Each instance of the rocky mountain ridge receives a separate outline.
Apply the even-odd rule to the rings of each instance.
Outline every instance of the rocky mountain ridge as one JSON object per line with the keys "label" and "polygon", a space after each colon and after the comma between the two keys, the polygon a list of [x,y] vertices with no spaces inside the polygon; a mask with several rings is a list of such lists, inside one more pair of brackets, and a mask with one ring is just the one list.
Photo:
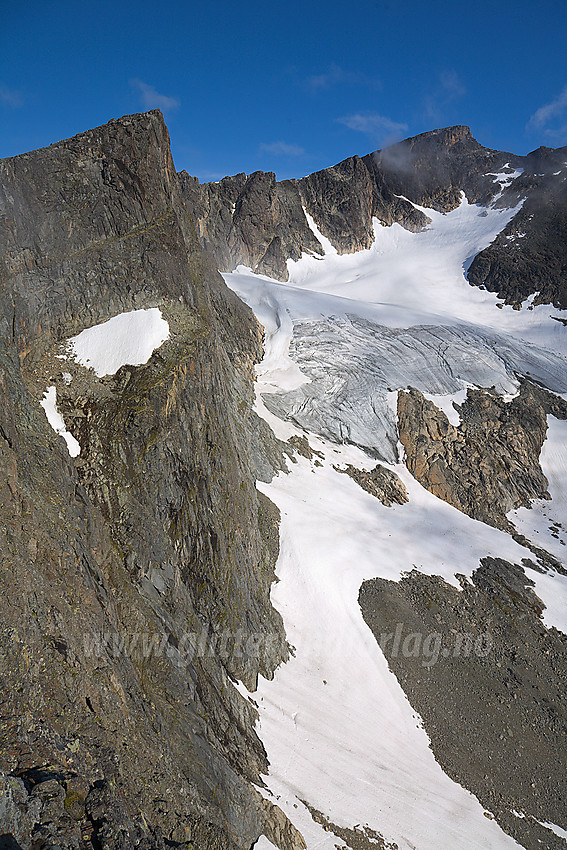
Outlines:
{"label": "rocky mountain ridge", "polygon": [[[236,677],[253,687],[259,673],[268,676],[287,654],[283,625],[269,598],[277,547],[278,510],[254,488],[257,474],[251,444],[272,439],[253,412],[253,364],[261,355],[261,331],[250,310],[231,293],[199,247],[181,195],[161,113],[126,117],[45,149],[0,162],[2,402],[0,408],[3,619],[0,656],[2,741],[0,769],[10,776],[2,821],[20,847],[109,847],[184,845],[249,848],[261,832],[287,828],[251,784],[268,768],[265,753],[254,729],[254,713],[230,682]],[[170,338],[143,367],[124,366],[116,375],[98,379],[92,371],[58,358],[62,342],[80,330],[124,311],[159,306],[170,324]],[[82,449],[73,462],[62,439],[52,431],[39,404],[48,383],[57,386],[59,405]],[[238,632],[241,649],[220,654],[210,649],[187,656],[181,651],[184,636],[205,634],[207,640]],[[141,635],[167,638],[160,651],[135,653],[123,649]],[[122,649],[108,643],[108,635],[120,638]]]}
{"label": "rocky mountain ridge", "polygon": [[287,259],[298,260],[302,253],[323,254],[323,249],[305,214],[312,218],[321,234],[342,254],[369,248],[374,240],[372,218],[388,226],[396,223],[413,232],[426,228],[430,218],[415,205],[448,212],[459,205],[463,192],[470,204],[512,206],[525,199],[524,204],[497,241],[474,259],[468,272],[469,282],[498,293],[508,303],[517,305],[536,292],[535,303],[552,303],[559,308],[567,308],[565,219],[567,203],[567,148],[540,148],[524,157],[485,148],[474,139],[468,127],[457,126],[424,133],[363,157],[356,156],[300,179],[277,182],[272,171],[237,175],[201,185],[196,178],[180,172],[181,188],[195,224],[201,245],[213,255],[220,271],[231,271],[242,263],[256,272],[283,280],[288,278]]}

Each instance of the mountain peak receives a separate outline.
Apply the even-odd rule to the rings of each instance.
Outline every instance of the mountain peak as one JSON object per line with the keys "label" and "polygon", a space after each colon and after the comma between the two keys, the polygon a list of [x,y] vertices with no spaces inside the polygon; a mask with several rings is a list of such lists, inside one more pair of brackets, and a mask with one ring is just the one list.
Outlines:
{"label": "mountain peak", "polygon": [[456,125],[424,132],[396,143],[382,150],[402,147],[411,149],[424,147],[428,149],[434,148],[449,148],[458,143],[463,141],[470,142],[480,145],[473,136],[469,127],[465,125]]}

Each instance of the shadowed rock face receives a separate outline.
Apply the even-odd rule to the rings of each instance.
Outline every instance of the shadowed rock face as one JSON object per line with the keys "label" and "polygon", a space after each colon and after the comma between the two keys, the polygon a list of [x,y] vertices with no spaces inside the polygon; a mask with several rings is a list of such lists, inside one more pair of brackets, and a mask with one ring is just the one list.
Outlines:
{"label": "shadowed rock face", "polygon": [[524,158],[523,166],[525,170],[508,191],[513,191],[518,200],[526,198],[521,210],[492,244],[474,259],[468,271],[468,281],[497,293],[506,303],[517,306],[532,293],[538,293],[533,304],[550,303],[558,308],[567,309],[567,179],[567,147],[558,149],[540,148]]}
{"label": "shadowed rock face", "polygon": [[200,185],[197,180],[182,172],[179,176],[183,194],[195,224],[201,245],[213,255],[219,268],[228,272],[241,263],[260,273],[281,279],[287,279],[287,258],[297,260],[304,251],[310,253],[323,253],[322,247],[309,226],[302,207],[302,201],[295,181],[276,182],[274,173],[256,172],[248,177],[243,174],[225,178],[218,183]]}
{"label": "shadowed rock face", "polygon": [[[253,363],[261,356],[260,330],[250,311],[228,289],[199,246],[179,186],[161,113],[126,117],[45,149],[0,162],[0,498],[1,554],[0,705],[4,734],[0,769],[10,776],[15,836],[24,850],[32,845],[26,817],[35,823],[34,846],[79,846],[77,836],[85,829],[100,848],[155,847],[191,839],[197,847],[248,848],[282,813],[268,812],[250,781],[267,769],[266,755],[253,727],[253,710],[230,684],[236,675],[253,688],[258,673],[269,676],[287,653],[282,621],[268,601],[277,549],[278,510],[254,489],[258,468],[248,444],[263,445],[278,466],[278,450],[252,412]],[[170,324],[170,338],[143,367],[126,366],[106,378],[55,356],[66,337],[122,311],[158,305]],[[62,440],[51,430],[39,402],[48,383],[57,385],[59,409],[81,446],[81,456],[72,461]],[[189,652],[186,638],[193,633],[203,641],[201,651]],[[301,846],[301,838],[280,823],[289,846]],[[209,648],[228,637],[227,652]],[[69,825],[69,806],[78,813]]]}
{"label": "shadowed rock face", "polygon": [[[567,637],[553,628],[547,629],[539,619],[543,607],[522,567],[488,556],[473,574],[471,583],[462,576],[462,590],[457,590],[438,577],[412,571],[399,582],[375,579],[363,583],[358,597],[362,613],[406,695],[422,719],[436,759],[451,778],[473,792],[504,829],[529,850],[543,847],[559,850],[565,843],[537,822],[562,823],[567,799],[567,783],[558,763],[567,743],[567,716],[563,699]],[[525,817],[515,817],[512,811],[530,813]]]}
{"label": "shadowed rock face", "polygon": [[567,405],[563,400],[524,380],[518,396],[507,404],[502,398],[482,390],[469,390],[466,401],[460,408],[461,422],[458,428],[451,424],[444,413],[415,389],[398,393],[398,423],[400,440],[405,449],[407,467],[417,480],[435,495],[472,517],[501,528],[510,528],[505,515],[510,509],[529,505],[530,499],[549,498],[546,479],[539,465],[539,456],[547,430],[547,412],[562,418],[567,418]]}
{"label": "shadowed rock face", "polygon": [[372,160],[376,169],[394,193],[404,195],[415,203],[443,212],[448,212],[458,206],[463,191],[470,203],[488,204],[499,191],[499,186],[489,172],[500,172],[507,162],[512,168],[522,167],[522,157],[485,148],[474,139],[468,126],[455,126],[421,134],[365,157],[365,161]]}

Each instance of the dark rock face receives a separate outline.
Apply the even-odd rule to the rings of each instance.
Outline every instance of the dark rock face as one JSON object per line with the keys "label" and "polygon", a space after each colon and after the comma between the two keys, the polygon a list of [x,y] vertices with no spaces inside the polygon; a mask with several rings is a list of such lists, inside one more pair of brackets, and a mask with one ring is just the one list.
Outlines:
{"label": "dark rock face", "polygon": [[505,515],[510,509],[529,505],[531,498],[549,498],[546,479],[539,465],[539,456],[547,430],[547,412],[562,418],[567,418],[567,405],[562,399],[524,380],[518,396],[507,404],[502,398],[482,390],[469,390],[466,400],[460,409],[462,423],[457,427],[451,424],[444,413],[415,389],[398,393],[398,419],[399,435],[406,452],[406,465],[414,477],[428,490],[470,516],[501,528],[510,528]]}
{"label": "dark rock face", "polygon": [[[429,221],[428,217],[398,195],[405,194],[412,200],[443,209],[451,209],[458,204],[464,184],[471,181],[470,167],[490,169],[495,162],[502,164],[508,155],[485,151],[471,136],[467,128],[452,128],[447,131],[423,135],[393,148],[361,158],[356,156],[299,180],[276,181],[273,173],[257,172],[248,177],[243,174],[225,178],[218,183],[200,185],[197,180],[182,172],[180,178],[183,193],[194,220],[201,243],[214,257],[221,271],[230,271],[242,262],[256,271],[284,280],[288,277],[286,259],[299,259],[302,253],[322,253],[322,246],[308,225],[304,209],[313,217],[322,234],[330,240],[339,253],[348,253],[370,247],[374,239],[372,218],[376,217],[387,226],[397,221],[412,232],[422,229]],[[472,196],[492,197],[495,191],[494,184],[489,176],[469,190]]]}
{"label": "dark rock face", "polygon": [[443,212],[448,212],[458,206],[463,191],[470,203],[487,205],[499,190],[499,186],[489,174],[501,171],[506,163],[513,167],[521,165],[522,158],[514,155],[485,148],[474,139],[468,126],[455,126],[420,134],[369,156],[393,193],[402,194],[416,203]]}
{"label": "dark rock face", "polygon": [[567,155],[567,148],[556,149],[540,148],[523,159],[524,172],[515,182],[508,198],[509,205],[526,197],[523,207],[491,245],[475,257],[468,271],[469,282],[495,292],[508,304],[519,306],[530,294],[538,293],[533,304],[550,303],[558,308],[567,309]]}
{"label": "dark rock face", "polygon": [[[281,621],[268,599],[277,549],[277,510],[254,489],[258,463],[248,444],[265,445],[274,465],[283,465],[277,446],[252,412],[253,361],[261,356],[260,330],[250,311],[227,288],[199,247],[178,183],[161,113],[126,117],[53,146],[0,162],[0,394],[0,537],[2,600],[0,712],[4,736],[0,762],[23,813],[38,809],[37,792],[17,782],[49,767],[56,785],[44,790],[56,809],[34,821],[46,848],[62,817],[77,808],[79,826],[60,846],[78,847],[80,828],[93,829],[99,847],[162,847],[162,840],[219,848],[249,848],[261,832],[273,829],[274,818],[250,782],[268,768],[265,753],[253,727],[253,710],[230,684],[236,675],[252,687],[259,673],[268,676],[288,653]],[[121,311],[158,305],[170,323],[171,337],[143,367],[126,367],[105,378],[55,356],[63,339]],[[39,402],[48,383],[57,385],[59,407],[82,449],[75,461],[49,425]],[[68,782],[80,783],[82,797],[65,802]],[[23,825],[15,839],[26,850],[32,837]],[[296,848],[302,841],[291,827],[282,831]],[[73,373],[68,386],[61,372]]]}
{"label": "dark rock face", "polygon": [[[3,832],[0,836],[0,847],[6,850],[31,847],[43,850],[56,847],[75,850],[96,846],[105,850],[127,850],[132,847],[165,850],[166,844],[160,831],[148,826],[143,817],[129,812],[116,789],[106,781],[97,781],[90,790],[87,782],[75,775],[47,770],[26,771],[24,779],[0,774],[0,787],[2,795],[0,806],[0,821]],[[182,846],[177,841],[174,846]]]}
{"label": "dark rock face", "polygon": [[240,264],[247,265],[257,272],[281,279],[287,279],[287,258],[298,260],[303,251],[310,253],[322,253],[322,247],[309,226],[302,208],[302,203],[295,181],[276,182],[274,173],[256,172],[248,177],[243,174],[225,178],[218,183],[200,185],[197,180],[181,171],[180,185],[196,227],[201,245],[213,255],[219,268],[224,271],[230,271]]}
{"label": "dark rock face", "polygon": [[[503,828],[528,850],[544,847],[557,850],[564,842],[536,821],[566,825],[567,783],[560,762],[567,745],[567,714],[563,697],[566,669],[567,636],[553,628],[547,629],[539,619],[543,607],[521,567],[499,559],[485,557],[469,582],[463,577],[460,592],[435,576],[426,576],[414,570],[398,583],[376,578],[363,584],[358,598],[363,614],[414,709],[420,714],[437,760],[449,776],[473,792]],[[511,811],[530,813],[517,818]]]}

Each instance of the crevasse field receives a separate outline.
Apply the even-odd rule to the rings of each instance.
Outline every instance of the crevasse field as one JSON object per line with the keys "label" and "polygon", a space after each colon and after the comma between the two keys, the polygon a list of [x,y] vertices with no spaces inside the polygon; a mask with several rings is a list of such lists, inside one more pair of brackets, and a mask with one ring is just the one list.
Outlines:
{"label": "crevasse field", "polygon": [[[457,424],[460,418],[451,401],[462,402],[468,386],[492,387],[511,399],[518,389],[515,372],[533,376],[558,394],[567,392],[566,333],[549,306],[496,309],[497,296],[468,285],[465,275],[472,258],[502,230],[516,211],[470,205],[464,198],[459,208],[445,215],[426,209],[432,223],[418,234],[375,222],[375,242],[371,249],[340,257],[309,220],[325,251],[324,256],[306,256],[289,264],[289,281],[285,285],[242,268],[224,276],[228,285],[252,308],[265,329],[265,357],[257,369],[257,409],[281,438],[306,434],[312,447],[325,455],[320,467],[301,457],[268,485],[258,485],[281,508],[281,547],[272,599],[283,618],[295,655],[277,670],[273,681],[261,681],[252,698],[259,707],[258,731],[271,762],[264,793],[281,807],[305,837],[309,850],[332,848],[343,843],[313,820],[303,800],[342,827],[368,826],[402,849],[510,848],[520,846],[488,817],[476,798],[445,775],[433,757],[426,734],[361,615],[357,600],[361,582],[374,576],[394,580],[414,567],[459,587],[455,572],[470,575],[484,555],[517,562],[531,554],[506,534],[466,516],[420,487],[403,465],[396,436],[396,392],[410,385],[424,392]],[[509,514],[519,531],[565,560],[565,548],[549,533],[550,520],[567,516],[567,423],[551,418],[540,460],[553,498]],[[377,461],[366,452],[372,446],[401,478],[408,489],[409,503],[386,507],[332,466],[347,463],[370,470]],[[545,605],[544,623],[567,631],[567,577],[527,571]],[[265,850],[270,844],[262,837],[257,845]]]}

